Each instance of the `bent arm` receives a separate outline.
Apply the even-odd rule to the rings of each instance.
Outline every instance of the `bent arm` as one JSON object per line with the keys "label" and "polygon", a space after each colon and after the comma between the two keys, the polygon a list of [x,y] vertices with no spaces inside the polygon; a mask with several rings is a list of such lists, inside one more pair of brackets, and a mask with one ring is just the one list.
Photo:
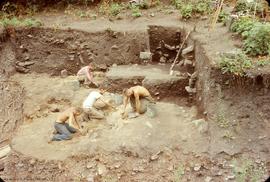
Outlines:
{"label": "bent arm", "polygon": [[92,81],[93,77],[92,72],[89,70],[87,70],[87,77],[89,81]]}
{"label": "bent arm", "polygon": [[[68,124],[70,124],[68,125],[76,129],[80,129],[80,127],[77,122],[75,118],[73,113],[70,113],[69,120]],[[77,126],[76,126],[72,123],[76,123]]]}
{"label": "bent arm", "polygon": [[137,113],[140,113],[140,104],[139,95],[134,93],[135,100],[136,110]]}

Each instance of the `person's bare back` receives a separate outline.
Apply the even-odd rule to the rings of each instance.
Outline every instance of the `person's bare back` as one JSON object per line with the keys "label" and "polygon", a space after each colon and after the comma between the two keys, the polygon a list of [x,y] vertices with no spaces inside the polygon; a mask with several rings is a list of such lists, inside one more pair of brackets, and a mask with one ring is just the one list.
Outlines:
{"label": "person's bare back", "polygon": [[56,122],[59,123],[67,123],[68,120],[68,124],[73,127],[77,129],[80,129],[80,126],[76,119],[76,115],[77,116],[81,114],[81,111],[77,110],[79,109],[75,107],[71,107],[67,109],[63,112],[58,115]]}
{"label": "person's bare back", "polygon": [[150,93],[147,89],[142,86],[133,86],[135,87],[131,87],[128,89],[124,89],[123,93],[124,95],[124,109],[122,113],[123,118],[125,118],[127,117],[126,108],[127,104],[128,104],[131,97],[134,96],[135,100],[135,109],[136,113],[141,114],[140,109],[141,111],[141,108],[140,97],[147,98],[150,102],[155,103],[155,102]]}

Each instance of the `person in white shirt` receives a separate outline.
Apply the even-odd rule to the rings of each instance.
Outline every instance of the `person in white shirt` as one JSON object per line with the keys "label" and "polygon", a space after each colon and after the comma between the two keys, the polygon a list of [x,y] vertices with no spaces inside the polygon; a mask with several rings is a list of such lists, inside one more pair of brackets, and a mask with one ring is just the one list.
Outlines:
{"label": "person in white shirt", "polygon": [[105,115],[103,111],[101,110],[103,109],[109,106],[109,107],[114,108],[113,106],[104,100],[103,95],[105,92],[106,91],[101,89],[100,91],[91,91],[90,93],[84,101],[83,103],[84,117],[84,121],[87,121],[93,118],[94,119],[104,119],[105,117]]}

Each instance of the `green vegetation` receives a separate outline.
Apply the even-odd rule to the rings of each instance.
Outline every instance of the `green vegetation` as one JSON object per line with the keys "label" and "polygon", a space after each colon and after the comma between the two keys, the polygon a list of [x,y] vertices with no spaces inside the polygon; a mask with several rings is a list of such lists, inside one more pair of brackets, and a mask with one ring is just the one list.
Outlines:
{"label": "green vegetation", "polygon": [[244,51],[248,54],[252,56],[263,55],[270,55],[270,24],[256,23],[247,33],[246,39],[244,41]]}
{"label": "green vegetation", "polygon": [[257,66],[261,66],[262,67],[269,64],[270,62],[270,60],[268,59],[260,59],[256,62]]}
{"label": "green vegetation", "polygon": [[109,11],[110,15],[115,16],[119,14],[123,8],[120,4],[116,3],[112,3],[110,6],[110,7]]}
{"label": "green vegetation", "polygon": [[216,120],[219,127],[224,128],[228,128],[229,127],[229,123],[225,116],[223,112],[219,112],[216,117]]}
{"label": "green vegetation", "polygon": [[6,18],[0,19],[0,25],[4,26],[5,27],[18,27],[22,26],[31,27],[38,27],[42,25],[43,24],[39,21],[34,19],[29,18],[25,19],[19,19],[15,17],[14,17],[10,19],[8,18]]}
{"label": "green vegetation", "polygon": [[237,32],[239,34],[243,37],[246,37],[248,33],[253,27],[256,21],[253,19],[249,17],[241,17],[241,18],[232,23],[231,29],[233,32]]}
{"label": "green vegetation", "polygon": [[263,5],[262,1],[255,1],[257,2],[253,1],[249,2],[246,0],[238,0],[235,7],[235,11],[238,12],[242,13],[251,14],[251,13],[253,14],[255,10],[255,3],[257,3],[256,8],[256,13],[260,13],[263,12]]}
{"label": "green vegetation", "polygon": [[174,182],[178,182],[182,181],[182,178],[185,173],[184,168],[184,167],[181,163],[176,170],[174,172]]}
{"label": "green vegetation", "polygon": [[239,34],[243,37],[244,41],[244,46],[243,48],[244,52],[252,56],[256,56],[261,55],[261,56],[266,55],[270,55],[270,23],[262,23],[256,20],[254,20],[248,17],[242,17],[234,22],[232,25],[231,30],[238,33]]}
{"label": "green vegetation", "polygon": [[184,19],[188,19],[192,17],[193,15],[198,14],[202,15],[206,15],[212,12],[211,7],[211,1],[209,0],[197,0],[193,1],[183,0],[172,0],[172,4],[178,9],[180,10],[180,13]]}
{"label": "green vegetation", "polygon": [[140,10],[140,6],[136,5],[132,4],[134,5],[130,5],[129,8],[131,9],[132,17],[141,17],[142,15],[141,11]]}
{"label": "green vegetation", "polygon": [[250,59],[242,52],[240,52],[231,57],[227,56],[222,56],[221,59],[220,64],[219,64],[223,73],[231,73],[238,76],[244,76],[246,70],[252,68],[253,66],[251,59]]}
{"label": "green vegetation", "polygon": [[261,181],[263,176],[264,170],[261,166],[256,166],[256,164],[250,160],[248,159],[243,159],[239,160],[234,160],[233,163],[233,170],[235,177],[235,181],[238,182],[244,182],[248,181],[253,182]]}
{"label": "green vegetation", "polygon": [[194,10],[193,9],[193,5],[191,4],[185,4],[187,5],[182,5],[181,9],[180,10],[181,14],[184,19],[188,19],[191,18]]}
{"label": "green vegetation", "polygon": [[223,11],[221,11],[220,15],[219,13],[218,22],[221,23],[225,23],[228,19],[229,18],[229,14]]}

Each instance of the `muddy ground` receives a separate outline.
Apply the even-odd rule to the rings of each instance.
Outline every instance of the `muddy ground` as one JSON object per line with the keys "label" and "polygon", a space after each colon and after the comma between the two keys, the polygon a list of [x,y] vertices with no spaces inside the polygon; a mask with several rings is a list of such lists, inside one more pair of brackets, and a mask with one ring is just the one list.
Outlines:
{"label": "muddy ground", "polygon": [[[186,23],[180,22],[177,13],[167,15],[158,14],[154,17],[147,16],[136,19],[127,19],[110,21],[101,17],[92,21],[74,19],[60,14],[40,17],[45,24],[43,28],[16,29],[1,39],[0,59],[1,69],[1,124],[1,146],[10,145],[12,150],[7,156],[1,159],[0,176],[7,181],[21,181],[25,180],[44,181],[233,181],[244,180],[264,181],[269,175],[270,166],[269,119],[269,102],[268,74],[259,72],[262,76],[262,81],[256,81],[257,75],[244,79],[236,80],[229,75],[222,75],[217,66],[219,53],[234,50],[237,43],[232,40],[227,28],[220,25],[210,34],[207,29],[207,21]],[[158,102],[154,107],[157,114],[154,118],[149,114],[142,115],[137,118],[122,120],[120,116],[121,104],[115,112],[109,111],[105,121],[94,120],[84,125],[86,131],[83,136],[77,135],[70,141],[48,143],[53,131],[53,123],[58,113],[70,106],[80,106],[83,100],[93,88],[84,88],[79,85],[74,75],[79,68],[90,62],[96,63],[95,78],[100,84],[109,88],[111,93],[120,93],[122,88],[139,84],[146,86]],[[171,46],[177,46],[189,30],[197,26],[185,46],[194,45],[194,51],[188,56],[194,67],[176,65],[175,70],[183,74],[169,76],[169,68],[176,52],[158,48],[161,40]],[[199,74],[196,84],[197,94],[190,95],[184,90],[188,83],[188,74],[195,70]],[[139,52],[149,50],[154,54],[152,61],[146,62],[139,59]],[[63,68],[68,71],[69,77],[60,78],[60,72]],[[161,55],[167,58],[161,60]]]}

